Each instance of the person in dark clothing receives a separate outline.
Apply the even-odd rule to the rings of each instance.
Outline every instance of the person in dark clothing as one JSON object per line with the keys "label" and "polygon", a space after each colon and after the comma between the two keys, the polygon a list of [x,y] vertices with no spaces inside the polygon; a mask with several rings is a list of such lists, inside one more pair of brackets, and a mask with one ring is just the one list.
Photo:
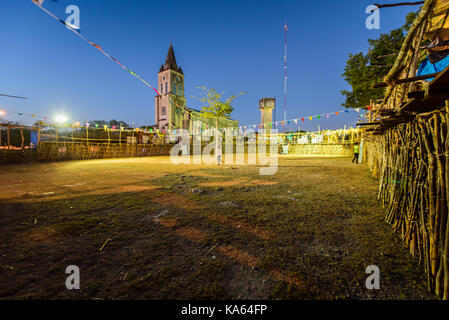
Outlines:
{"label": "person in dark clothing", "polygon": [[354,145],[354,159],[353,157],[352,163],[356,163],[358,162],[359,154],[360,147],[358,142],[357,141]]}

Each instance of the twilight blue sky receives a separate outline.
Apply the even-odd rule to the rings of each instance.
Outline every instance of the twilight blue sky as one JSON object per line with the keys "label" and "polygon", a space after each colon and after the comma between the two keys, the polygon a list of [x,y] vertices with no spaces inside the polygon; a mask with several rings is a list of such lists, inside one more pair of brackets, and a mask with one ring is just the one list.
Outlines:
{"label": "twilight blue sky", "polygon": [[[223,90],[229,94],[248,92],[235,101],[233,118],[239,120],[242,125],[259,123],[258,100],[263,97],[277,97],[276,120],[281,120],[283,112],[283,73],[282,69],[283,49],[283,20],[287,19],[289,24],[288,71],[288,119],[340,110],[343,99],[339,91],[348,87],[341,77],[349,52],[355,53],[368,50],[367,40],[404,24],[406,14],[418,7],[403,7],[381,10],[381,30],[369,30],[365,29],[366,7],[376,1],[354,0],[335,1],[263,0],[192,1],[176,0],[60,0],[56,2],[46,0],[43,6],[64,20],[66,19],[65,8],[72,4],[79,6],[81,13],[81,32],[95,42],[152,85],[157,86],[157,71],[165,58],[172,38],[177,61],[185,73],[185,91],[189,106],[199,108],[199,103],[190,97],[199,93],[195,87],[203,85]],[[0,5],[0,93],[24,96],[29,100],[19,100],[0,97],[0,108],[8,112],[7,119],[31,123],[31,117],[18,117],[11,112],[20,112],[51,117],[64,112],[72,121],[120,119],[141,126],[154,124],[154,92],[47,15],[28,0],[1,0]],[[333,129],[355,125],[357,119],[354,111],[347,115],[305,122],[303,129],[316,130],[318,123],[322,129]]]}

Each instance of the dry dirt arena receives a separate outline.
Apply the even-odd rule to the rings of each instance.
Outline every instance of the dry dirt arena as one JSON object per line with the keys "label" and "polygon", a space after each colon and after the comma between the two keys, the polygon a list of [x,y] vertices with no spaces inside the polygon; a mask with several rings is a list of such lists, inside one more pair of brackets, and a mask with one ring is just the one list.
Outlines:
{"label": "dry dirt arena", "polygon": [[[384,221],[384,210],[376,199],[378,185],[365,165],[353,165],[349,158],[280,157],[278,173],[272,176],[259,176],[259,166],[215,165],[173,165],[168,157],[80,161],[0,166],[0,299],[433,299],[426,289],[425,277],[418,263],[403,245],[400,239]],[[65,288],[66,268],[69,264],[80,267],[81,290],[69,290]],[[380,268],[381,290],[367,290],[365,268],[373,264]]]}

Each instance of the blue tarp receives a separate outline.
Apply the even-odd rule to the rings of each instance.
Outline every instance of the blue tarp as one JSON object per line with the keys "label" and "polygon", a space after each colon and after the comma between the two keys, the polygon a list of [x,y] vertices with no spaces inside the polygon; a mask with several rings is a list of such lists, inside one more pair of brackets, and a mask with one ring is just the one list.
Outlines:
{"label": "blue tarp", "polygon": [[[448,66],[449,66],[449,55],[445,57],[445,58],[434,64],[430,63],[429,58],[430,57],[426,57],[422,62],[418,70],[417,76],[418,75],[419,76],[424,75],[441,72],[442,71]],[[425,79],[428,81],[433,81],[433,77],[432,79]]]}
{"label": "blue tarp", "polygon": [[34,148],[38,147],[37,146],[38,140],[38,132],[36,131],[31,131],[30,134],[30,146]]}

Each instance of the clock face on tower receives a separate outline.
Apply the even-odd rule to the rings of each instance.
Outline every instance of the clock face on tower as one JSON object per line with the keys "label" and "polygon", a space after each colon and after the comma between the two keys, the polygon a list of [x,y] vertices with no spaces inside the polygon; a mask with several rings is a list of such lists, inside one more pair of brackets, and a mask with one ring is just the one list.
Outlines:
{"label": "clock face on tower", "polygon": [[166,113],[166,107],[162,107],[161,110],[161,115],[165,115]]}

